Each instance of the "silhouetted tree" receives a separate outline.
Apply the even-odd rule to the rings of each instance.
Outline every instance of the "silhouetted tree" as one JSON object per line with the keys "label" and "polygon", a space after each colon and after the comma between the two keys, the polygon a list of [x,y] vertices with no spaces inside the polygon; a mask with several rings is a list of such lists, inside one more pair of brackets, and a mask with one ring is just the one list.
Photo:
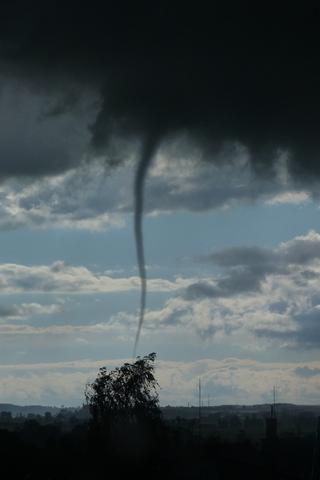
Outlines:
{"label": "silhouetted tree", "polygon": [[156,357],[156,353],[151,353],[143,357],[137,357],[137,360],[132,363],[126,363],[120,367],[108,372],[106,367],[102,367],[99,371],[98,375],[94,382],[87,384],[85,392],[86,400],[92,417],[93,423],[103,428],[109,428],[114,427],[123,422],[131,424],[153,422],[160,419],[161,414],[159,403],[157,390],[158,384],[154,375],[154,362]]}

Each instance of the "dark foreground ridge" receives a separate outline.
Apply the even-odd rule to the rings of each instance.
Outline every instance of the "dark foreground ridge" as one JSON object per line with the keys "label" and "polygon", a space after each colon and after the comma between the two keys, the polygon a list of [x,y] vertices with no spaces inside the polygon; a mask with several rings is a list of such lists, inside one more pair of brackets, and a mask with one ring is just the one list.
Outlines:
{"label": "dark foreground ridge", "polygon": [[15,416],[3,410],[0,415],[0,447],[2,454],[1,470],[2,478],[13,479],[66,480],[126,478],[136,475],[141,479],[217,479],[221,480],[238,478],[253,479],[313,479],[312,470],[318,455],[316,434],[317,414],[320,407],[277,406],[278,431],[268,431],[269,407],[265,405],[250,407],[233,406],[230,410],[228,406],[203,408],[201,423],[197,417],[195,407],[186,408],[164,407],[160,421],[141,421],[137,424],[123,421],[110,437],[95,428],[89,418],[88,406],[78,409],[63,409],[57,414],[46,413],[42,415],[31,413],[24,416],[19,413]]}
{"label": "dark foreground ridge", "polygon": [[8,404],[0,404],[0,429],[1,479],[38,480],[126,479],[136,477],[140,479],[197,479],[226,480],[238,478],[267,480],[271,479],[314,480],[320,478],[320,406],[302,406],[283,404],[243,406],[235,405],[196,407],[159,407],[156,381],[153,374],[155,354],[151,354],[111,371],[101,368],[95,381],[86,386],[86,405],[78,409],[31,406],[20,407]]}

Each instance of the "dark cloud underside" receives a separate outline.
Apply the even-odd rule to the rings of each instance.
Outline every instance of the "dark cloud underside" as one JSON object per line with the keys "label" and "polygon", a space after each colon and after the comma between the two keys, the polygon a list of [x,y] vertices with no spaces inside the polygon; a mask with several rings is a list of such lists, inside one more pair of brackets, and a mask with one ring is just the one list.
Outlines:
{"label": "dark cloud underside", "polygon": [[[29,88],[57,92],[61,98],[49,112],[50,117],[75,109],[77,101],[70,93],[75,85],[82,85],[99,93],[100,102],[95,119],[89,125],[91,145],[97,153],[105,153],[115,137],[142,142],[142,152],[136,175],[135,190],[135,229],[139,269],[141,280],[141,310],[137,341],[143,320],[146,290],[142,227],[144,181],[153,155],[164,140],[186,132],[201,147],[207,159],[231,159],[217,154],[226,143],[240,143],[247,148],[255,171],[260,175],[270,177],[275,173],[274,164],[281,151],[289,151],[289,167],[294,178],[305,179],[319,174],[319,126],[320,116],[318,87],[320,76],[318,56],[319,32],[319,7],[304,4],[298,7],[284,2],[274,8],[270,2],[211,3],[210,10],[199,3],[191,5],[165,2],[63,2],[51,1],[42,2],[11,1],[2,3],[0,21],[0,62],[2,70],[9,77],[16,77]],[[15,167],[14,174],[44,174],[46,164],[51,171],[50,163],[46,160],[33,162],[22,154],[21,169]],[[226,278],[219,287],[226,293],[233,288],[233,282]],[[259,287],[259,274],[252,284]],[[71,165],[66,155],[66,169]]]}
{"label": "dark cloud underside", "polygon": [[[55,91],[69,90],[74,82],[83,83],[97,89],[101,95],[101,109],[91,127],[93,147],[104,150],[112,136],[116,135],[158,142],[169,136],[186,131],[210,154],[205,157],[210,159],[224,141],[239,141],[249,148],[252,161],[258,172],[270,173],[278,148],[291,150],[291,170],[296,176],[305,177],[319,173],[319,96],[318,89],[320,74],[318,49],[319,39],[319,8],[307,2],[296,7],[292,3],[282,2],[274,7],[272,2],[227,2],[211,3],[210,10],[200,4],[191,5],[165,2],[61,2],[56,1],[38,2],[11,1],[2,3],[0,26],[0,52],[3,72],[16,76],[31,85]],[[74,102],[67,102],[52,112],[57,114],[65,108],[71,109]]]}

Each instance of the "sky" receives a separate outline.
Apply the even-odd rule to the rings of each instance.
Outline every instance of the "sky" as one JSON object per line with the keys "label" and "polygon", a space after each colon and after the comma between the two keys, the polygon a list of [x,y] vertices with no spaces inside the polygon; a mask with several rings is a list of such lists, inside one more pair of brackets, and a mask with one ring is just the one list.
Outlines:
{"label": "sky", "polygon": [[[247,2],[223,7],[215,3],[211,12],[163,2],[157,7],[141,1],[141,6],[107,7],[70,1],[67,7],[55,1],[14,2],[3,4],[0,33],[0,403],[81,406],[86,383],[93,380],[101,366],[114,367],[131,358],[140,318],[142,328],[136,354],[157,353],[156,369],[161,404],[181,405],[196,404],[198,379],[202,379],[203,395],[212,404],[245,404],[270,402],[275,384],[279,402],[320,403],[320,317],[319,124],[318,7],[273,8],[272,1],[255,8]],[[146,309],[141,319],[141,277],[145,261],[147,280]],[[137,264],[137,240],[144,248]]]}

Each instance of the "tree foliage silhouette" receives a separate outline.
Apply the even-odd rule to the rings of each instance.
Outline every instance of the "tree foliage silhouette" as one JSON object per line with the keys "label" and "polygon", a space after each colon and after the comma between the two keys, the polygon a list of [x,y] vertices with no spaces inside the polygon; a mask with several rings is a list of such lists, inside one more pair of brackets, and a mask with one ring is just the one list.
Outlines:
{"label": "tree foliage silhouette", "polygon": [[87,384],[85,392],[86,399],[92,418],[94,424],[107,427],[111,427],[123,422],[134,423],[154,421],[159,420],[161,415],[157,390],[158,384],[154,375],[154,362],[156,357],[156,353],[151,353],[143,357],[137,357],[137,360],[131,363],[127,363],[108,372],[106,367],[100,368],[98,375],[94,382]]}

